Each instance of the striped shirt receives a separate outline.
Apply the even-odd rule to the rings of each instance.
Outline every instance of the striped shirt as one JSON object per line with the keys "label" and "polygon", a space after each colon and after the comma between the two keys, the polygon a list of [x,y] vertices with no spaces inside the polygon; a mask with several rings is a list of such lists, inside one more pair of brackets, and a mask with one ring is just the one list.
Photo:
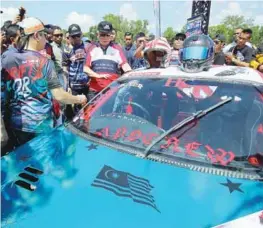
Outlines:
{"label": "striped shirt", "polygon": [[95,43],[97,44],[93,44],[88,53],[86,61],[86,66],[90,68],[95,72],[99,74],[108,74],[111,76],[107,79],[103,78],[91,78],[90,88],[95,91],[98,92],[107,87],[110,83],[118,78],[118,74],[119,70],[127,61],[121,46],[117,44],[113,43],[110,43],[108,47],[105,49],[102,48],[99,43]]}
{"label": "striped shirt", "polygon": [[83,45],[85,44],[83,42],[81,45],[72,47],[73,48],[68,50],[68,51],[64,50],[62,60],[62,66],[64,66],[68,67],[69,73],[69,80],[70,86],[72,89],[76,88],[80,89],[86,86],[89,80],[89,77],[83,70],[87,55],[87,52],[89,48],[90,44]]}

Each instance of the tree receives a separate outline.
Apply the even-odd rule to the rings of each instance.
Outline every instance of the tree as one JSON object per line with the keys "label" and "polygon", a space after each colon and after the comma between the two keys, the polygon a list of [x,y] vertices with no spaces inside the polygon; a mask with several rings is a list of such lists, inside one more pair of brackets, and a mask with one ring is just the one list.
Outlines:
{"label": "tree", "polygon": [[234,32],[235,29],[238,28],[250,27],[253,26],[253,20],[251,19],[246,20],[244,17],[245,16],[232,15],[234,16],[227,16],[222,20],[222,24],[226,26],[226,27]]}
{"label": "tree", "polygon": [[[146,34],[148,33],[148,29],[147,28],[149,24],[147,20],[131,20],[131,21],[126,19],[121,16],[112,14],[108,14],[103,17],[103,20],[111,22],[113,26],[117,33],[116,38],[116,42],[123,44],[124,36],[125,32],[130,32],[135,35],[140,32],[144,32]],[[88,37],[95,36],[92,34],[96,34],[97,32],[97,26],[94,26],[90,27],[88,34],[87,32]]]}
{"label": "tree", "polygon": [[92,26],[90,27],[88,32],[83,34],[85,36],[89,38],[90,40],[95,41],[97,40],[97,26]]}
{"label": "tree", "polygon": [[171,44],[172,40],[176,34],[176,30],[175,32],[172,27],[168,27],[164,32],[163,35],[168,41],[169,42],[170,42]]}
{"label": "tree", "polygon": [[218,34],[223,34],[226,38],[226,43],[228,43],[232,42],[232,36],[233,34],[231,30],[227,28],[224,24],[218,24],[220,25],[210,26],[208,30],[209,35],[212,39]]}

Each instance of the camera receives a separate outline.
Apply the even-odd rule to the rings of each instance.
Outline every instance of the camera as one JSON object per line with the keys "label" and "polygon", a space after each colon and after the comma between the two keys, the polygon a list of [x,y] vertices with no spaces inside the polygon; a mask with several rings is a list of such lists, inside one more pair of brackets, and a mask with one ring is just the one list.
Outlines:
{"label": "camera", "polygon": [[20,21],[22,21],[26,12],[26,11],[22,6],[19,10]]}

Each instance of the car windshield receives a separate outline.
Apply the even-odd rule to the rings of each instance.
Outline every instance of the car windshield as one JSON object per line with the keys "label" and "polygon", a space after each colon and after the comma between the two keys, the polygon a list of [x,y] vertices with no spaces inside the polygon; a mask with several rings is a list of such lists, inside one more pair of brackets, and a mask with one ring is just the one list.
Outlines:
{"label": "car windshield", "polygon": [[249,169],[253,168],[262,170],[263,144],[263,102],[262,87],[246,84],[199,79],[190,79],[169,77],[151,78],[135,78],[119,79],[113,83],[84,107],[72,122],[73,126],[88,135],[132,148],[142,152],[160,136],[177,124],[201,110],[205,110],[217,104],[221,104],[201,117],[188,122],[180,128],[173,131],[157,142],[152,145],[150,153],[159,156],[167,156],[167,159],[182,159],[188,162],[199,162],[208,166],[216,165],[227,167],[231,167]]}

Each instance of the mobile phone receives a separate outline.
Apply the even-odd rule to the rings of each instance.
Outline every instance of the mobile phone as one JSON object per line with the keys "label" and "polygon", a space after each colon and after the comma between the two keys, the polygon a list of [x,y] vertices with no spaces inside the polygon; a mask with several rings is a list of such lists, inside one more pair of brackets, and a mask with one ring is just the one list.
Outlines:
{"label": "mobile phone", "polygon": [[26,11],[22,6],[19,10],[20,21],[22,21]]}

